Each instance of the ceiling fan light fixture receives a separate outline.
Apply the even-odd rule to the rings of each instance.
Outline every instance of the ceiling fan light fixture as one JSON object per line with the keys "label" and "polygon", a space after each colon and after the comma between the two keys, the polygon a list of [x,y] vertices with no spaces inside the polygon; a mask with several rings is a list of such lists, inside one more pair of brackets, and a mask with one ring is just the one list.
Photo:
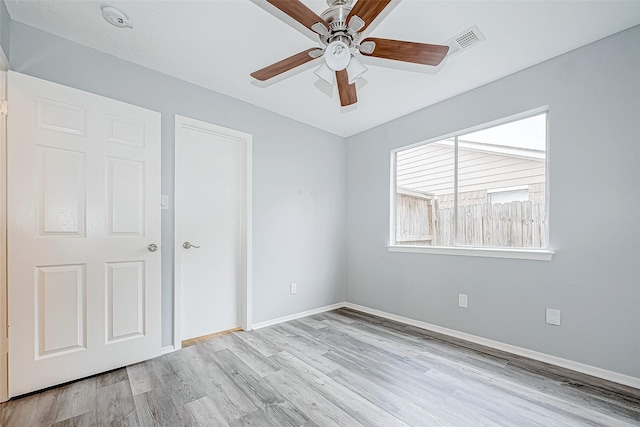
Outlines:
{"label": "ceiling fan light fixture", "polygon": [[353,83],[360,79],[365,72],[369,69],[361,63],[355,56],[351,55],[351,59],[347,67],[347,71],[349,78],[349,84]]}
{"label": "ceiling fan light fixture", "polygon": [[324,61],[322,63],[314,72],[316,75],[331,85],[335,84],[335,71],[331,70]]}
{"label": "ceiling fan light fixture", "polygon": [[340,71],[346,68],[349,64],[351,58],[351,54],[348,46],[344,42],[340,41],[335,41],[330,43],[325,50],[324,57],[324,61],[329,68],[334,71]]}

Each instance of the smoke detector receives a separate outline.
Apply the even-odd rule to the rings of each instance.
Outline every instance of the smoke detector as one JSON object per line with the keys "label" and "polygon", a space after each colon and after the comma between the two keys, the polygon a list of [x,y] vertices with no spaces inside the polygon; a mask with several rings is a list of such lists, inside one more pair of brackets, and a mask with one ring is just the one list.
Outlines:
{"label": "smoke detector", "polygon": [[117,27],[122,28],[133,28],[133,26],[130,22],[128,16],[123,12],[116,8],[112,6],[106,5],[102,5],[101,8],[104,19],[111,24]]}

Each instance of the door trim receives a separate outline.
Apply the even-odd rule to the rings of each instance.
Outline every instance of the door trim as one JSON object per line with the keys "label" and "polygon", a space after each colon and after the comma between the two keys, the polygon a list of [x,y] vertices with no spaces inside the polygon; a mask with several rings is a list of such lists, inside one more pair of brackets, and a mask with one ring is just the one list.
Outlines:
{"label": "door trim", "polygon": [[182,140],[180,129],[185,128],[192,128],[222,135],[242,141],[243,163],[243,169],[242,196],[243,204],[242,208],[240,296],[239,300],[240,326],[243,330],[252,330],[252,324],[252,135],[247,133],[179,115],[175,115],[175,140],[174,163],[175,168],[174,183],[174,263],[173,350],[181,349],[181,314],[180,310],[181,296],[181,270],[182,254],[180,250],[180,207],[175,203],[177,190],[177,177],[181,172],[180,167]]}
{"label": "door trim", "polygon": [[[8,166],[7,157],[7,116],[0,113],[0,231],[0,273],[0,307],[0,402],[8,401],[8,326],[7,322],[8,318],[7,261],[8,254],[7,249],[7,207],[6,203],[7,191],[7,170]],[[0,101],[6,101],[7,77],[7,68],[8,63],[1,47],[0,50]]]}

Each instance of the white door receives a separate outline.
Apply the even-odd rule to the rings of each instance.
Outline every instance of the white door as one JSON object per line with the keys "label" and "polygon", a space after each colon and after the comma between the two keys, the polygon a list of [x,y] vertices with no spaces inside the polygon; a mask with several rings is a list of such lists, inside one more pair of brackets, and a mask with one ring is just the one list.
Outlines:
{"label": "white door", "polygon": [[176,245],[176,285],[179,290],[179,333],[182,340],[198,337],[243,326],[243,293],[246,283],[246,158],[250,141],[250,135],[184,117],[176,116]]}
{"label": "white door", "polygon": [[160,246],[160,114],[155,112],[17,73],[9,73],[8,159],[8,253],[9,333],[9,394],[15,396],[154,357],[160,354],[160,253],[150,244]]}

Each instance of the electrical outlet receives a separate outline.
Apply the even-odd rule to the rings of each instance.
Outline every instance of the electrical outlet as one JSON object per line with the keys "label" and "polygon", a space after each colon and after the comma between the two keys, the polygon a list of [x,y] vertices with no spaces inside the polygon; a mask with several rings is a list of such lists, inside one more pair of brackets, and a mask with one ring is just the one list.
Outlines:
{"label": "electrical outlet", "polygon": [[546,323],[553,325],[560,325],[561,323],[561,312],[560,310],[547,308],[546,311]]}
{"label": "electrical outlet", "polygon": [[468,308],[468,295],[464,294],[459,294],[459,307],[464,308]]}
{"label": "electrical outlet", "polygon": [[291,283],[290,286],[290,294],[292,295],[297,293],[297,283]]}

